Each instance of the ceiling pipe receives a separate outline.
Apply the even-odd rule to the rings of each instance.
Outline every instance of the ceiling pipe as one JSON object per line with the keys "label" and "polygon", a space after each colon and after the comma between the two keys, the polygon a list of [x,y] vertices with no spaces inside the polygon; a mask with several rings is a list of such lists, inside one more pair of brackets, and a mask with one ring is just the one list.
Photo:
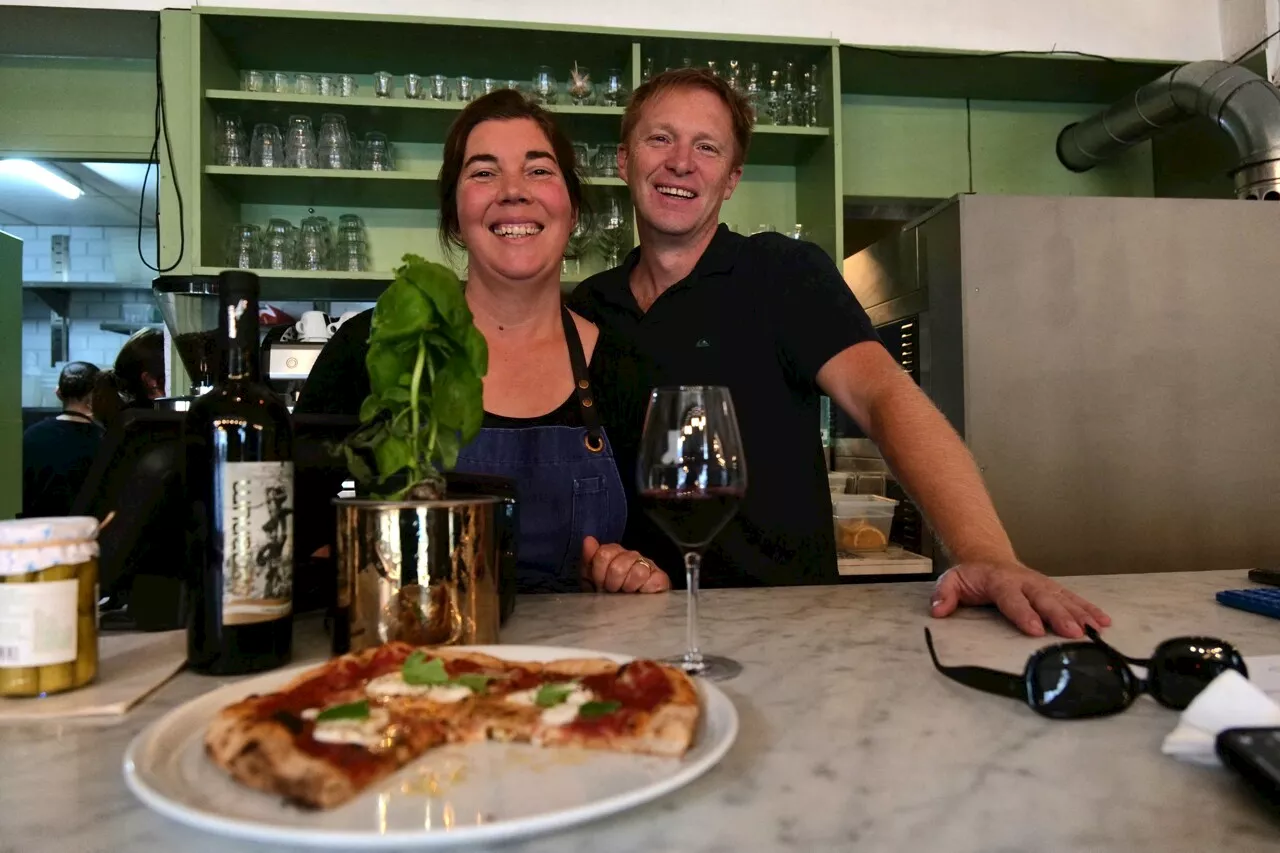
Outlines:
{"label": "ceiling pipe", "polygon": [[1095,115],[1064,127],[1057,140],[1057,154],[1064,167],[1082,173],[1140,142],[1145,141],[1163,129],[1197,117],[1208,118],[1231,137],[1240,158],[1233,171],[1237,198],[1253,200],[1280,200],[1280,90],[1248,69],[1221,61],[1208,60],[1180,66]]}

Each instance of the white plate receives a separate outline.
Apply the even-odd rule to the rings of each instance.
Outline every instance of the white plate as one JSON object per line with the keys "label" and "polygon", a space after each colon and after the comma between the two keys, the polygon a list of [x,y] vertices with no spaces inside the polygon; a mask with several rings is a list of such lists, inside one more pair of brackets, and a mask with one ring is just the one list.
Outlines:
{"label": "white plate", "polygon": [[[703,705],[694,745],[682,759],[494,743],[446,746],[433,751],[349,803],[327,812],[306,812],[238,784],[207,758],[203,746],[204,732],[218,710],[252,693],[269,693],[316,664],[306,664],[229,685],[192,700],[150,725],[133,740],[124,756],[126,784],[148,807],[177,821],[215,833],[261,841],[325,847],[395,848],[412,846],[420,849],[522,838],[588,821],[642,804],[684,786],[712,768],[734,743],[739,719],[732,703],[715,685],[695,679]],[[548,660],[602,656],[623,663],[634,658],[577,649],[531,646],[477,646],[467,648],[511,660]]]}

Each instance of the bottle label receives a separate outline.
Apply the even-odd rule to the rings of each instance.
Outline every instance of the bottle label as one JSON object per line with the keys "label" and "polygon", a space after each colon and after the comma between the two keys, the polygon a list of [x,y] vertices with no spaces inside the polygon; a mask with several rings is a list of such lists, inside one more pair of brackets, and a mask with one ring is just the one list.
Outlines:
{"label": "bottle label", "polygon": [[224,522],[224,578],[222,621],[224,625],[240,625],[275,620],[288,615],[291,611],[293,560],[293,464],[289,462],[231,462],[224,465],[221,497]]}
{"label": "bottle label", "polygon": [[73,662],[77,656],[77,619],[78,579],[25,583],[0,583],[0,668],[35,667]]}

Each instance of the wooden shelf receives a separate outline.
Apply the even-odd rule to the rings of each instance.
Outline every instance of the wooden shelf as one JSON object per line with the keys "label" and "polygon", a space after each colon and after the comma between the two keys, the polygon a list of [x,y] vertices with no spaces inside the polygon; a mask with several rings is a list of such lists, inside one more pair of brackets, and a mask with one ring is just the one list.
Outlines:
{"label": "wooden shelf", "polygon": [[316,206],[408,208],[429,207],[435,196],[435,175],[403,171],[384,172],[357,170],[297,169],[252,167],[206,166],[203,172],[241,203]]}
{"label": "wooden shelf", "polygon": [[747,165],[793,165],[805,159],[818,147],[828,140],[832,134],[829,127],[760,125],[754,129],[747,159]]}
{"label": "wooden shelf", "polygon": [[[221,89],[207,89],[204,96],[221,112],[234,112],[241,116],[247,132],[251,132],[252,125],[261,122],[275,123],[282,128],[290,115],[309,114],[317,128],[322,114],[331,112],[343,115],[353,133],[359,135],[372,130],[385,132],[393,142],[443,142],[450,125],[467,104],[459,101],[412,100],[403,97],[377,98],[367,96],[343,97],[251,92]],[[592,142],[617,142],[623,112],[622,107],[579,106],[568,104],[556,104],[548,107],[562,127],[576,140]]]}

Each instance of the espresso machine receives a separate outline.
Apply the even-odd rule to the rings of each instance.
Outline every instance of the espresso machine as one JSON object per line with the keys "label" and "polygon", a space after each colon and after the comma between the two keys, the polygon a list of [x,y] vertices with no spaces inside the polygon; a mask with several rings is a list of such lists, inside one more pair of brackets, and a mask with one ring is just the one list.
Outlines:
{"label": "espresso machine", "polygon": [[268,331],[263,340],[261,358],[263,377],[270,387],[284,398],[287,407],[292,411],[304,384],[326,343],[297,340],[292,326],[277,326]]}
{"label": "espresso machine", "polygon": [[186,411],[192,402],[212,388],[215,380],[219,356],[216,341],[219,302],[217,277],[213,276],[164,275],[154,279],[152,284],[153,294],[165,322],[166,350],[166,372],[170,395],[155,401],[157,406],[180,411]]}

